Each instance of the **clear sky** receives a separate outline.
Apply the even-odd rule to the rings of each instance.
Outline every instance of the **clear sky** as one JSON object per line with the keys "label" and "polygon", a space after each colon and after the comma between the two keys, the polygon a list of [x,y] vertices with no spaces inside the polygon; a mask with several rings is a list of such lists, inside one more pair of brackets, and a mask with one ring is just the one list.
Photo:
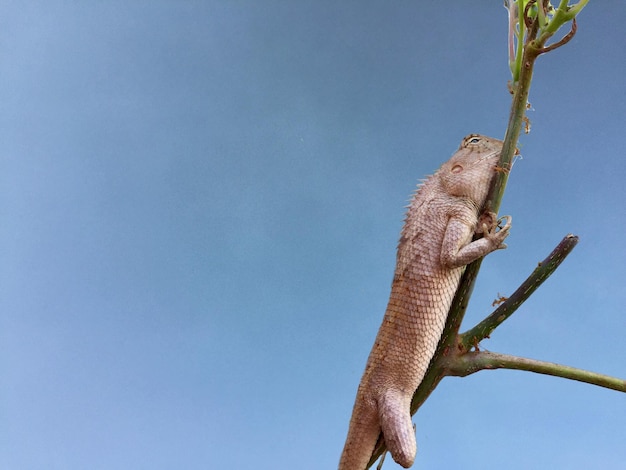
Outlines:
{"label": "clear sky", "polygon": [[[474,2],[262,1],[51,1],[2,2],[0,23],[0,467],[7,470],[96,469],[336,469],[359,380],[387,302],[404,207],[417,182],[449,158],[467,133],[503,137],[509,110],[506,13],[500,0]],[[481,346],[490,350],[547,360],[626,377],[625,254],[626,8],[618,1],[592,1],[579,17],[579,32],[567,46],[539,59],[530,98],[532,133],[521,138],[522,158],[515,163],[501,211],[514,217],[508,249],[487,257],[464,326],[469,327],[489,313],[494,297],[510,294],[568,232],[581,236],[579,245],[552,278]],[[497,371],[444,380],[416,416],[418,453],[414,468],[523,469],[619,468],[625,461],[626,395],[592,386],[523,372]],[[399,468],[389,458],[384,469]]]}

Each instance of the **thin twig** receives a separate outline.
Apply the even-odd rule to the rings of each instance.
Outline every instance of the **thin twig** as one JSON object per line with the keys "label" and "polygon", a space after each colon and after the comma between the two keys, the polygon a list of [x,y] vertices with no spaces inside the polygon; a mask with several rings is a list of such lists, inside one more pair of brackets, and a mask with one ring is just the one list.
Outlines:
{"label": "thin twig", "polygon": [[562,262],[571,252],[578,242],[578,237],[570,234],[564,237],[551,253],[540,263],[531,274],[509,298],[498,307],[495,311],[474,327],[466,332],[460,335],[459,342],[459,346],[462,351],[468,351],[482,340],[490,335],[493,330],[513,314],[519,307],[558,267]]}
{"label": "thin twig", "polygon": [[626,393],[626,380],[572,367],[554,363],[486,351],[479,351],[463,354],[450,363],[447,370],[448,375],[463,377],[482,370],[491,370],[500,369],[521,370],[574,380]]}

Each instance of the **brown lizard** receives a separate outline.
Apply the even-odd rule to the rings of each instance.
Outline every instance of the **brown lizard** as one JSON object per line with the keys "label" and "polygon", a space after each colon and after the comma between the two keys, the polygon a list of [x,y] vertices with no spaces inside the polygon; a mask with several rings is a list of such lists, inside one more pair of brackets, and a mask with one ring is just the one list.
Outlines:
{"label": "brown lizard", "polygon": [[[507,247],[503,242],[510,230],[511,218],[507,216],[505,225],[499,229],[495,214],[487,212],[480,216],[504,142],[473,133],[464,138],[457,152],[417,189],[409,205],[397,252],[397,261],[389,302],[358,389],[346,441],[339,465],[339,470],[364,470],[371,456],[380,433],[394,460],[407,469],[413,464],[416,452],[416,441],[410,413],[410,402],[432,359],[443,330],[451,303],[466,265],[492,251]],[[479,232],[483,237],[473,241],[473,236]]]}

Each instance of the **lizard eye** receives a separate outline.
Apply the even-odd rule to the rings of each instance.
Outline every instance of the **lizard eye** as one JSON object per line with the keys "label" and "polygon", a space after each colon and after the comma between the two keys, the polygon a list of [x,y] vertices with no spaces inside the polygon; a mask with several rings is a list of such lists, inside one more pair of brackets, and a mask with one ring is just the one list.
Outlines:
{"label": "lizard eye", "polygon": [[472,138],[469,142],[471,144],[475,144],[480,142],[480,138],[476,137]]}

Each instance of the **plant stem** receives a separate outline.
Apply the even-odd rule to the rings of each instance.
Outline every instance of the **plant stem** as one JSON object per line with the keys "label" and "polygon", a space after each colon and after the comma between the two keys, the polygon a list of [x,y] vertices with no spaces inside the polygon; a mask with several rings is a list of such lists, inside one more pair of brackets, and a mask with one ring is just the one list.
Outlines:
{"label": "plant stem", "polygon": [[591,384],[618,391],[626,392],[626,380],[568,366],[542,361],[486,351],[481,351],[464,354],[450,363],[447,369],[448,375],[463,377],[482,370],[508,369],[515,370],[521,370],[559,377]]}

